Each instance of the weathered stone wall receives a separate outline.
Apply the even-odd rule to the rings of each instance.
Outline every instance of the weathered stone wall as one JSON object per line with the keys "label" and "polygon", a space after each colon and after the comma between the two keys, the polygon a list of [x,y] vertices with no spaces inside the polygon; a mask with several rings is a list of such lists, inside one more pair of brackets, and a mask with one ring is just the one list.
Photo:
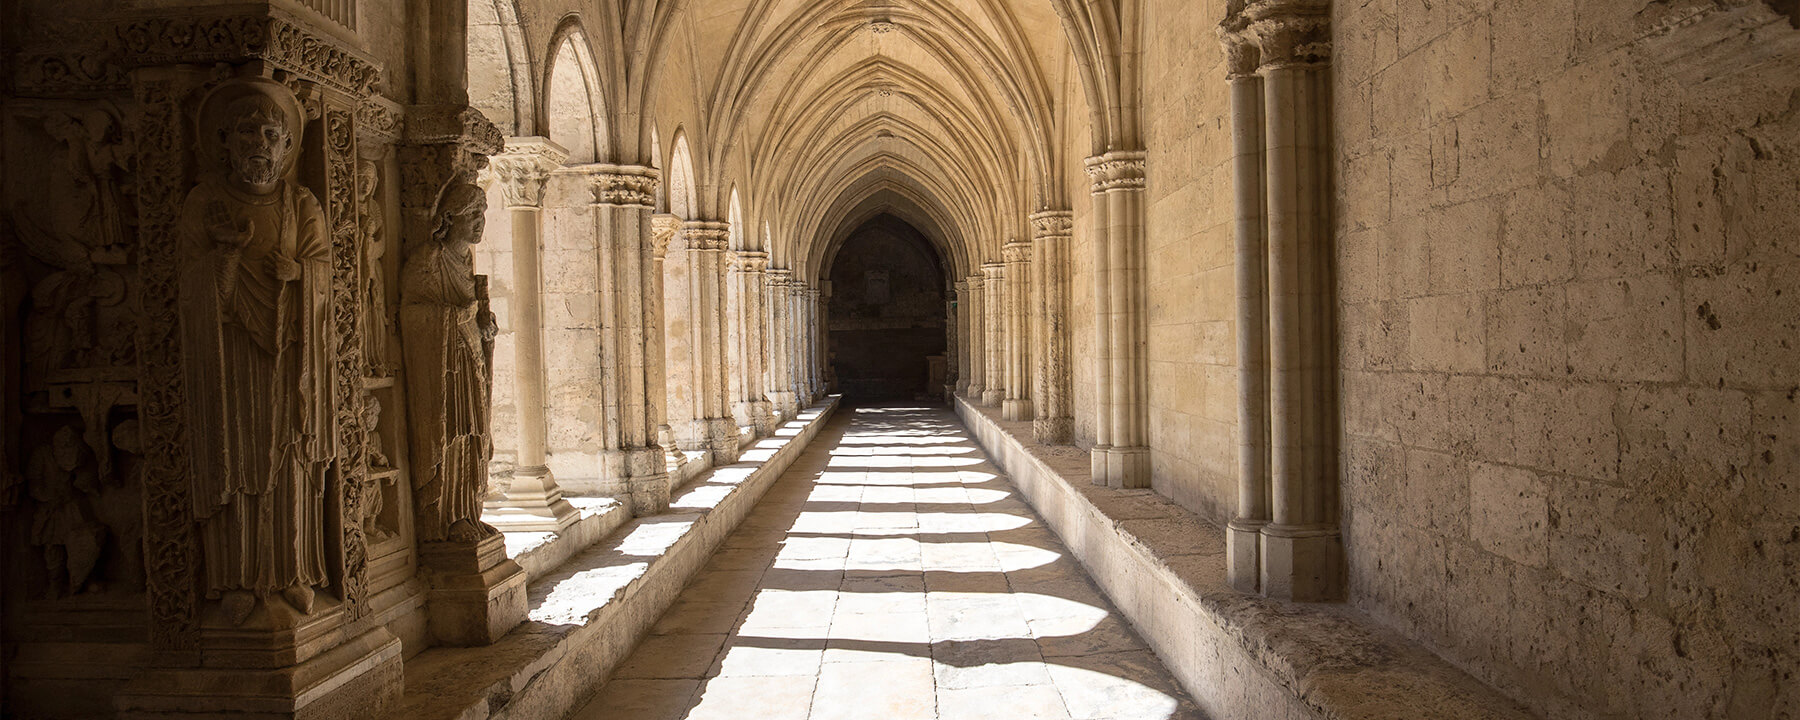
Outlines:
{"label": "weathered stone wall", "polygon": [[1796,487],[1800,315],[1800,32],[1761,2],[1375,1],[1334,3],[1338,244],[1345,475],[1343,497],[1351,601],[1550,717],[1775,717],[1800,712],[1800,620],[1800,487]]}
{"label": "weathered stone wall", "polygon": [[1195,3],[1173,0],[1151,0],[1143,14],[1145,47],[1141,70],[1145,88],[1143,118],[1147,152],[1146,243],[1148,274],[1149,415],[1154,489],[1191,510],[1222,524],[1230,518],[1236,495],[1237,376],[1235,371],[1232,173],[1228,91],[1220,46],[1211,40],[1216,22],[1226,14],[1224,0]]}

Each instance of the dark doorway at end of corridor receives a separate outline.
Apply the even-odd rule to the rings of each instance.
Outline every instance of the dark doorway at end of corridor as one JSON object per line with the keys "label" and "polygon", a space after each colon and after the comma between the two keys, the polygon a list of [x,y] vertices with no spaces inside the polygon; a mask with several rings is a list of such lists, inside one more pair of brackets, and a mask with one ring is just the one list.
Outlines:
{"label": "dark doorway at end of corridor", "polygon": [[837,390],[848,404],[911,400],[941,402],[947,343],[946,266],[930,239],[904,220],[885,213],[873,217],[848,234],[831,259],[827,276],[830,280],[828,362]]}

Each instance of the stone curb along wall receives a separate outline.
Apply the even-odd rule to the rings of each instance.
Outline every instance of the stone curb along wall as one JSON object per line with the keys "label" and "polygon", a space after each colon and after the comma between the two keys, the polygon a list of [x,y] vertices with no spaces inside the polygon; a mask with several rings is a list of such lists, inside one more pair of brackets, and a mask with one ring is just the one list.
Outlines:
{"label": "stone curb along wall", "polygon": [[1241,594],[1226,584],[1224,532],[1151,491],[1095,487],[1085,475],[1086,459],[1028,442],[1031,424],[1004,422],[959,396],[955,409],[974,437],[1183,685],[1196,702],[1213,717],[1265,720],[1347,720],[1391,718],[1456,718],[1460,720],[1525,720],[1532,715],[1423,648],[1395,636],[1350,607],[1333,604],[1298,604]]}
{"label": "stone curb along wall", "polygon": [[[685,490],[707,487],[717,477],[732,488],[710,506],[691,506],[678,494],[668,514],[630,521],[612,538],[576,555],[564,565],[533,581],[531,595],[541,600],[531,619],[497,644],[482,648],[438,648],[408,660],[404,716],[413,720],[474,717],[527,720],[563,717],[582,705],[638,643],[720,545],[833,416],[839,399],[832,395],[785,426],[794,436],[765,438],[746,453],[751,458],[712,470]],[[679,536],[626,582],[549,607],[541,599],[555,592],[556,585],[604,566],[607,557],[618,555],[617,545],[647,523],[688,522]],[[781,446],[761,459],[758,450],[776,441]]]}

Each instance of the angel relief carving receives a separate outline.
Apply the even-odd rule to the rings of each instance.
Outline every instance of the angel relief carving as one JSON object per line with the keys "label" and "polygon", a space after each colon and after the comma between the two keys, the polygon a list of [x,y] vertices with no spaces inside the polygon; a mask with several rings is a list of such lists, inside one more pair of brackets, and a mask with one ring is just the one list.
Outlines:
{"label": "angel relief carving", "polygon": [[229,622],[242,625],[260,603],[277,623],[312,611],[315,588],[325,584],[323,491],[327,464],[332,457],[330,263],[331,249],[318,199],[289,178],[297,156],[304,117],[292,92],[279,83],[259,78],[228,81],[210,93],[200,108],[200,149],[212,154],[213,169],[185,199],[177,228],[181,271],[180,306],[193,447],[193,505],[199,525],[207,597],[220,599]]}

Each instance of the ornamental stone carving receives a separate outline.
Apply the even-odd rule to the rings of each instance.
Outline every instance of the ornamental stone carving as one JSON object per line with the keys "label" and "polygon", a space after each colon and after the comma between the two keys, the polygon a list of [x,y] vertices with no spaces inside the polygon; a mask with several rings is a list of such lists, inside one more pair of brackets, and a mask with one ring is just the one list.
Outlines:
{"label": "ornamental stone carving", "polygon": [[1002,247],[1003,262],[1008,264],[1030,262],[1032,245],[1028,242],[1015,240],[1007,243]]}
{"label": "ornamental stone carving", "polygon": [[1329,62],[1331,54],[1330,20],[1330,4],[1328,0],[1263,0],[1247,4],[1241,11],[1229,15],[1219,28],[1227,51],[1228,71],[1234,75],[1241,75],[1257,69],[1325,64]]}
{"label": "ornamental stone carving", "polygon": [[507,141],[504,153],[490,158],[489,170],[499,182],[507,207],[541,207],[545,188],[550,173],[561,166],[568,152],[546,140],[535,138],[512,138]]}
{"label": "ornamental stone carving", "polygon": [[705,221],[690,221],[682,224],[682,231],[688,250],[721,251],[729,248],[730,234],[730,226],[725,223]]}
{"label": "ornamental stone carving", "polygon": [[312,31],[301,21],[281,10],[264,7],[247,14],[170,16],[162,15],[137,18],[121,23],[114,31],[113,42],[130,65],[163,65],[183,63],[261,61],[288,71],[301,73],[361,98],[373,94],[379,83],[379,68],[360,51],[336,39]]}

